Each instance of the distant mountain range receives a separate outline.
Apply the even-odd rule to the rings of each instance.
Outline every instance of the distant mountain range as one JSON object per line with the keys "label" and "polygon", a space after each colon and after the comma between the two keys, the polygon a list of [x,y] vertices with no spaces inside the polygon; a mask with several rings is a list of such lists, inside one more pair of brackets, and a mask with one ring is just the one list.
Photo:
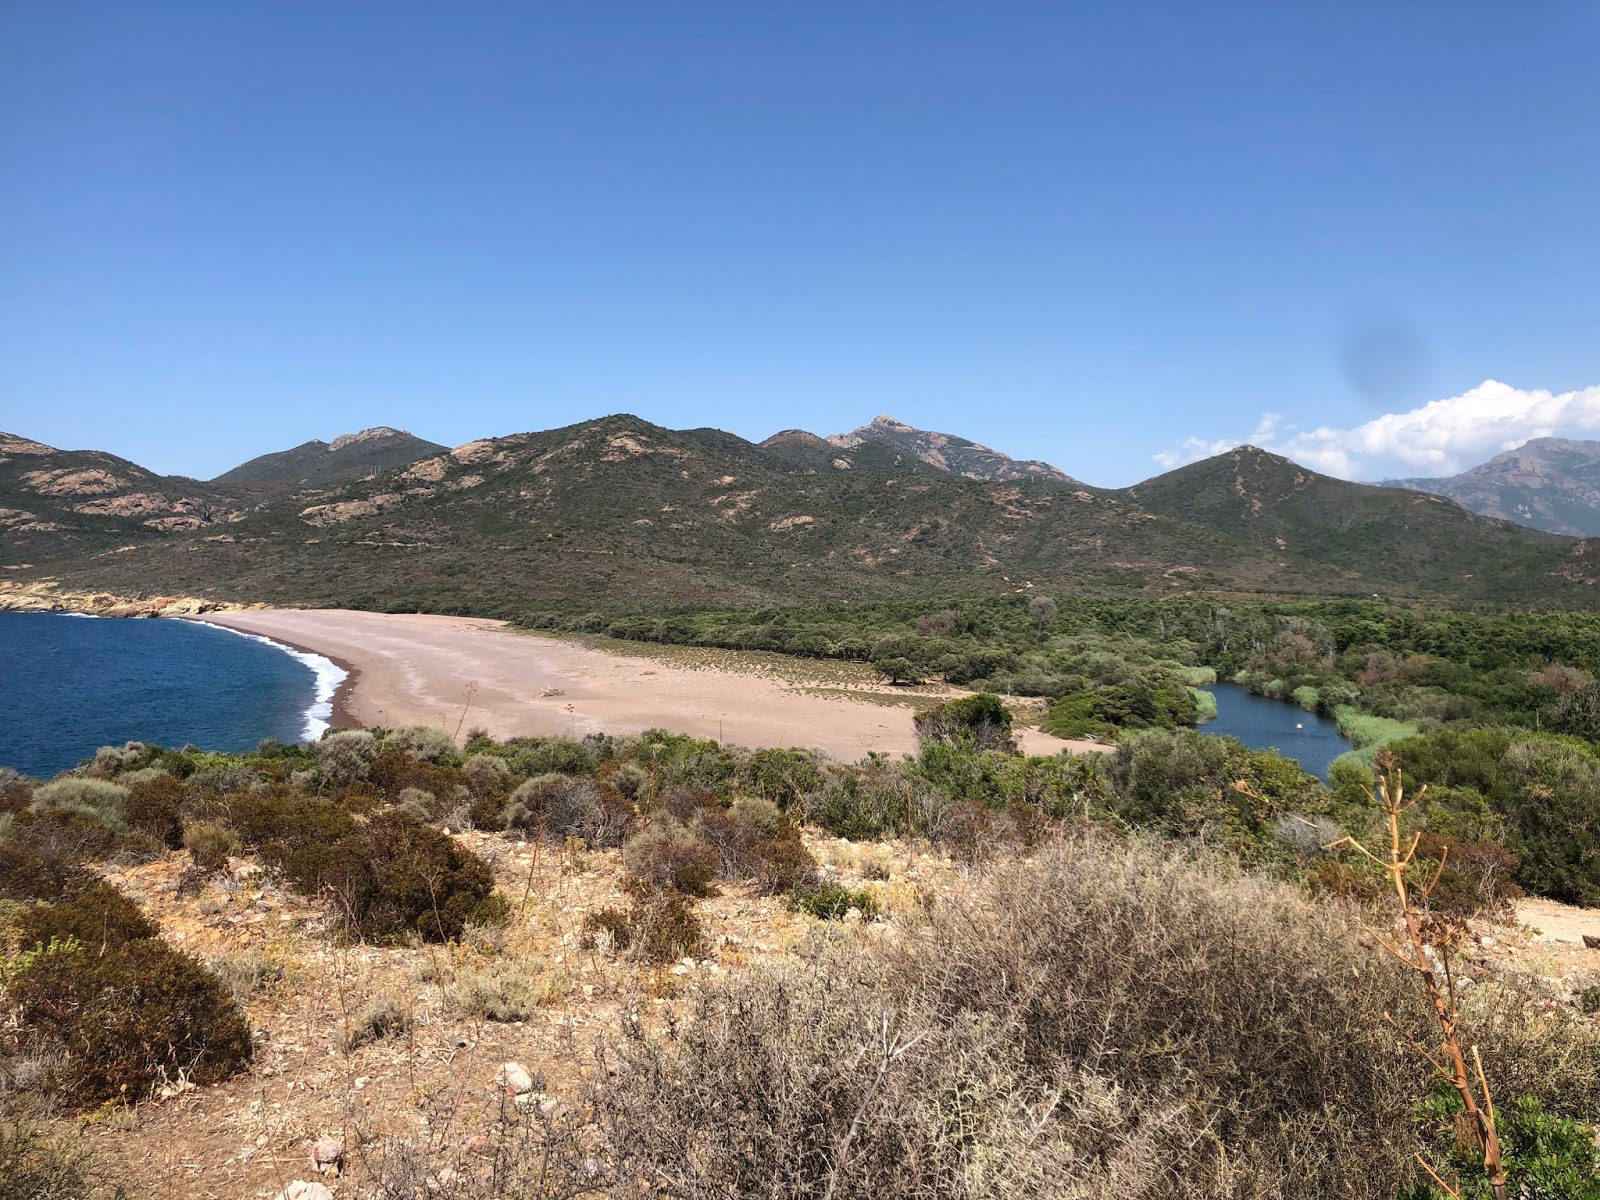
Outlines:
{"label": "distant mountain range", "polygon": [[1591,607],[1597,600],[1600,546],[1473,514],[1438,496],[1339,481],[1248,445],[1125,489],[1100,489],[949,435],[924,432],[887,417],[834,439],[788,430],[758,445],[719,430],[669,430],[629,416],[612,416],[559,429],[475,441],[449,450],[388,428],[264,456],[208,482],[156,475],[104,451],[62,451],[13,435],[0,435],[0,581],[59,580],[63,586],[136,595],[160,591],[234,600],[503,615],[551,607],[621,611],[701,605],[742,606],[1028,591],[1344,595]]}
{"label": "distant mountain range", "polygon": [[1539,438],[1497,456],[1487,462],[1455,476],[1387,481],[1386,486],[1408,488],[1444,495],[1480,514],[1519,522],[1545,531],[1583,537],[1600,536],[1600,441]]}

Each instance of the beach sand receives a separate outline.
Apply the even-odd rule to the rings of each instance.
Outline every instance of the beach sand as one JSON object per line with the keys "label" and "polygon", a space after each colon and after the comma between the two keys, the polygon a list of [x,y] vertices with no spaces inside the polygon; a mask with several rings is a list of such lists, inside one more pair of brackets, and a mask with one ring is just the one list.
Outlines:
{"label": "beach sand", "polygon": [[[335,699],[334,724],[396,726],[421,722],[461,732],[478,726],[499,738],[521,735],[629,734],[656,727],[750,747],[805,746],[851,762],[872,751],[905,755],[917,751],[910,707],[837,694],[850,688],[829,688],[827,695],[815,694],[777,672],[677,665],[661,657],[610,653],[571,640],[518,630],[498,621],[460,617],[333,610],[262,610],[209,614],[203,620],[265,637],[332,659],[351,673]],[[1105,749],[1092,743],[1068,743],[1031,729],[1018,731],[1022,749],[1035,754]]]}

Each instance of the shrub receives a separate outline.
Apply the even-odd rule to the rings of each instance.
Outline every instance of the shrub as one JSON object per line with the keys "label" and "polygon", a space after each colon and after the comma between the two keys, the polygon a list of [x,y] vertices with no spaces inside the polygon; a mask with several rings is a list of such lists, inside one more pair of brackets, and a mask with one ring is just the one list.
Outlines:
{"label": "shrub", "polygon": [[76,941],[58,942],[25,957],[7,973],[7,989],[23,1023],[36,1036],[65,1049],[68,1057],[62,1080],[65,1093],[77,1107],[142,1097],[155,1082],[182,1071],[197,1084],[214,1083],[248,1063],[252,1050],[249,1028],[219,981],[192,957],[173,950],[157,938],[139,938],[97,950]]}
{"label": "shrub", "polygon": [[886,762],[876,761],[858,766],[833,768],[823,788],[804,797],[803,806],[806,818],[836,836],[856,840],[871,840],[907,832],[916,813],[924,807],[917,783]]}
{"label": "shrub", "polygon": [[551,773],[576,776],[595,774],[598,764],[595,754],[580,742],[568,738],[554,737],[536,741],[534,745],[519,749],[512,760],[511,766],[516,773],[529,776]]}
{"label": "shrub", "polygon": [[1015,753],[1016,745],[1012,737],[1013,715],[997,695],[984,693],[945,702],[914,714],[914,725],[919,741],[963,741],[979,751],[995,750],[1006,753]]}
{"label": "shrub", "polygon": [[371,763],[378,753],[377,738],[368,730],[343,730],[328,732],[315,746],[323,776],[334,784],[347,784],[365,777]]}
{"label": "shrub", "polygon": [[281,964],[259,952],[249,952],[244,954],[219,956],[207,959],[206,966],[228,990],[235,1004],[241,1007],[254,996],[284,979],[285,972]]}
{"label": "shrub", "polygon": [[728,810],[710,806],[697,811],[689,832],[716,851],[721,877],[728,880],[751,880],[764,894],[780,894],[815,877],[816,864],[792,822],[771,801],[747,796],[735,802]]}
{"label": "shrub", "polygon": [[347,1053],[374,1042],[403,1035],[411,1029],[413,1022],[411,1010],[401,998],[392,993],[384,992],[372,997],[353,1015],[341,1024],[339,1042],[340,1048]]}
{"label": "shrub", "polygon": [[30,811],[40,814],[59,814],[83,817],[98,823],[115,833],[126,829],[125,807],[129,792],[127,788],[101,779],[67,777],[39,786],[33,793]]}
{"label": "shrub", "polygon": [[1481,914],[1493,918],[1508,915],[1523,891],[1515,883],[1521,861],[1514,852],[1492,842],[1468,842],[1434,832],[1423,832],[1417,846],[1419,866],[1430,875],[1442,863],[1437,883],[1429,899],[1429,907],[1438,911],[1466,916]]}
{"label": "shrub", "polygon": [[215,821],[200,821],[189,824],[183,831],[183,846],[188,851],[195,866],[202,871],[220,871],[226,867],[229,857],[240,853],[242,845],[239,835],[224,823]]}
{"label": "shrub", "polygon": [[505,759],[497,755],[480,753],[469,756],[462,767],[462,773],[475,797],[483,797],[500,791],[511,777],[511,769]]}
{"label": "shrub", "polygon": [[822,882],[813,885],[798,887],[792,891],[789,898],[791,907],[821,920],[841,920],[851,908],[856,909],[865,918],[877,918],[880,910],[871,892],[866,890],[852,890],[833,882]]}
{"label": "shrub", "polygon": [[627,799],[637,801],[650,784],[650,774],[648,770],[636,763],[623,763],[616,768],[609,777],[608,781],[617,792]]}
{"label": "shrub", "polygon": [[153,837],[169,848],[175,849],[183,844],[183,804],[187,791],[182,781],[163,771],[139,771],[122,776],[123,784],[129,788],[123,811],[124,819],[130,828]]}
{"label": "shrub", "polygon": [[633,817],[632,806],[590,778],[574,778],[556,773],[548,773],[524,782],[513,791],[502,820],[505,827],[537,832],[558,840],[580,836],[590,847],[601,849],[619,846]]}
{"label": "shrub", "polygon": [[69,880],[77,874],[77,870],[67,861],[59,857],[40,853],[36,847],[16,838],[0,838],[0,900],[23,901],[36,899],[54,901],[61,896]]}
{"label": "shrub", "polygon": [[24,1200],[122,1200],[130,1194],[112,1173],[99,1164],[82,1138],[63,1131],[51,1132],[33,1122],[0,1111],[0,1196]]}
{"label": "shrub", "polygon": [[718,877],[720,862],[716,850],[693,835],[680,821],[668,814],[661,814],[625,844],[623,851],[625,864],[637,878],[655,888],[676,890],[687,895],[702,896],[710,894],[712,881]]}
{"label": "shrub", "polygon": [[25,949],[74,939],[92,952],[133,940],[157,937],[157,930],[135,903],[109,883],[85,875],[69,883],[60,902],[32,907],[21,913],[16,923],[20,943]]}
{"label": "shrub", "polygon": [[338,914],[351,932],[380,943],[394,941],[414,932],[430,943],[457,939],[468,921],[480,924],[502,924],[509,908],[503,896],[495,895],[493,873],[481,859],[454,843],[449,837],[403,813],[391,810],[376,814],[335,846],[323,871],[323,881],[334,897]]}
{"label": "shrub", "polygon": [[394,747],[416,759],[437,763],[458,760],[458,751],[453,737],[443,728],[428,725],[415,724],[402,727],[391,734],[389,740]]}
{"label": "shrub", "polygon": [[825,777],[815,755],[807,750],[767,748],[755,751],[744,764],[740,772],[743,790],[770,801],[786,811],[794,807],[802,796],[823,786]]}
{"label": "shrub", "polygon": [[589,949],[597,945],[601,934],[608,938],[614,952],[626,952],[643,962],[662,963],[699,953],[703,936],[700,922],[687,898],[678,892],[653,890],[645,886],[632,886],[630,890],[631,902],[628,909],[604,908],[584,918],[582,941]]}
{"label": "shrub", "polygon": [[552,979],[533,963],[515,958],[499,958],[487,963],[464,968],[445,991],[445,1002],[450,1009],[475,1019],[502,1022],[524,1021],[531,1017],[538,1008],[551,1002],[559,996],[559,990]]}
{"label": "shrub", "polygon": [[245,846],[258,852],[264,864],[298,890],[309,893],[317,891],[333,861],[336,845],[355,830],[355,821],[346,807],[310,796],[273,794],[264,796],[239,796],[230,798],[225,807],[229,823],[238,833]]}

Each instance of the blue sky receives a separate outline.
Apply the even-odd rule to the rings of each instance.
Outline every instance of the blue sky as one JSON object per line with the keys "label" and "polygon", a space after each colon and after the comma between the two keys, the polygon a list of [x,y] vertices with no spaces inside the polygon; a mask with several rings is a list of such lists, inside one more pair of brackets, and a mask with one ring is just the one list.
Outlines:
{"label": "blue sky", "polygon": [[257,453],[382,422],[450,444],[627,410],[670,426],[718,426],[755,439],[787,426],[837,433],[884,413],[1050,462],[1092,482],[1118,485],[1248,436],[1354,478],[1453,469],[1535,434],[1600,430],[1600,108],[1593,96],[1600,4],[1408,4],[646,3],[7,3],[0,7],[0,427],[61,446],[106,448],[163,471],[209,476]]}

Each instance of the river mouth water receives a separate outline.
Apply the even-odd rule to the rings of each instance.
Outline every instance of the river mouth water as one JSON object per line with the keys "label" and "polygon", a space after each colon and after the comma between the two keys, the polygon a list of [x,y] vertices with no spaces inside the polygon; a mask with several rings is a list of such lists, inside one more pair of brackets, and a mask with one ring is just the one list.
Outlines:
{"label": "river mouth water", "polygon": [[1232,737],[1254,749],[1275,751],[1298,762],[1310,774],[1326,780],[1333,760],[1355,746],[1338,731],[1335,720],[1306,710],[1294,704],[1257,695],[1236,684],[1218,683],[1203,688],[1217,698],[1217,717],[1199,725],[1200,732]]}

